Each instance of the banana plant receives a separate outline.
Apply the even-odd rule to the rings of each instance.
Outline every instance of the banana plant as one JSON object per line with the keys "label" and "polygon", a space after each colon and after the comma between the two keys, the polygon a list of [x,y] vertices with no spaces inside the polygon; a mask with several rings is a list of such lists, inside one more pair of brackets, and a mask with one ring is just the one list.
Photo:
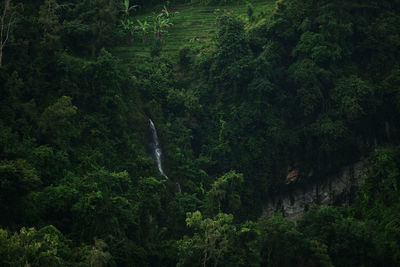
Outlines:
{"label": "banana plant", "polygon": [[143,21],[137,20],[138,24],[139,24],[138,29],[141,32],[142,36],[142,43],[145,44],[147,40],[147,35],[148,31],[151,26],[146,20],[142,22]]}
{"label": "banana plant", "polygon": [[171,14],[168,10],[164,4],[163,9],[161,12],[161,13],[165,18],[169,19],[171,18]]}
{"label": "banana plant", "polygon": [[164,4],[162,11],[161,9],[161,13],[158,15],[164,17],[166,19],[172,20],[175,16],[176,15],[180,13],[178,12],[173,12],[169,11],[165,5]]}
{"label": "banana plant", "polygon": [[162,34],[166,32],[167,32],[167,28],[169,28],[172,24],[169,19],[164,17],[161,13],[155,17],[153,26],[154,34],[154,35],[156,39],[160,39]]}
{"label": "banana plant", "polygon": [[124,30],[128,32],[130,36],[129,43],[133,43],[134,39],[134,35],[136,30],[137,30],[137,26],[135,26],[132,20],[128,19],[125,21],[121,20],[121,24]]}
{"label": "banana plant", "polygon": [[139,5],[134,5],[130,6],[130,0],[124,0],[123,5],[123,9],[121,10],[125,21],[127,21],[128,18],[131,11],[136,9],[138,6]]}

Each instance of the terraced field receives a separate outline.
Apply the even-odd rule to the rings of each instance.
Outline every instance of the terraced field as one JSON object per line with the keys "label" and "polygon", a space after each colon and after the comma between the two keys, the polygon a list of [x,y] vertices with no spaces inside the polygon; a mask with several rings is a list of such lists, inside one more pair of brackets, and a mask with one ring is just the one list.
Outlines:
{"label": "terraced field", "polygon": [[[246,14],[247,10],[246,4],[242,4],[225,6],[204,6],[198,5],[196,6],[188,4],[170,7],[170,10],[177,12],[172,20],[173,24],[168,33],[163,36],[163,54],[173,55],[177,55],[180,48],[186,45],[200,46],[209,41],[216,29],[216,21],[217,17],[225,12],[233,13],[247,18]],[[140,38],[136,38],[132,44],[118,47],[113,50],[113,53],[123,59],[131,59],[135,57],[148,57],[150,53],[150,47],[153,40],[150,32],[147,42],[143,45]],[[257,16],[262,13],[270,14],[273,9],[275,4],[275,0],[256,0],[252,2],[254,9],[254,15]],[[138,15],[135,19],[151,21],[151,13]]]}

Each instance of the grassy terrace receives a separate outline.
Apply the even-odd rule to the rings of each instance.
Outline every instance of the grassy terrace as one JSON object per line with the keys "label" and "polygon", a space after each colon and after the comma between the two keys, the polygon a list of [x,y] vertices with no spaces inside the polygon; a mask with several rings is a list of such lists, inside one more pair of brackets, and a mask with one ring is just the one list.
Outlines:
{"label": "grassy terrace", "polygon": [[[169,7],[169,10],[178,12],[172,20],[174,25],[170,28],[168,33],[163,36],[163,54],[173,55],[177,55],[180,48],[186,45],[199,46],[209,41],[216,29],[215,25],[217,17],[225,12],[233,13],[246,18],[247,7],[245,3],[241,4],[222,6],[207,6],[188,4]],[[148,57],[153,35],[150,31],[146,44],[142,44],[140,36],[136,36],[134,43],[127,45],[118,47],[113,50],[113,53],[123,59],[131,59],[135,57]],[[275,0],[257,0],[251,1],[254,7],[254,15],[257,16],[261,13],[269,14],[274,7]],[[134,17],[134,22],[137,19],[151,21],[152,12]]]}

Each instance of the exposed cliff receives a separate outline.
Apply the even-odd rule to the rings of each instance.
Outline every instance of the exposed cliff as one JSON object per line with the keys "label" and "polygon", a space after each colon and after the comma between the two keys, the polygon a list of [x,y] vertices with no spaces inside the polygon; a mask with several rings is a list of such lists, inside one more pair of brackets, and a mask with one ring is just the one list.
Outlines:
{"label": "exposed cliff", "polygon": [[284,194],[272,197],[268,202],[264,204],[263,211],[263,216],[270,217],[277,212],[282,212],[284,216],[292,220],[295,220],[301,217],[302,213],[307,209],[310,204],[314,203],[322,205],[348,205],[354,195],[354,193],[363,180],[368,176],[368,170],[366,167],[366,161],[362,160],[352,165],[342,168],[338,174],[334,175],[315,183],[297,187]]}

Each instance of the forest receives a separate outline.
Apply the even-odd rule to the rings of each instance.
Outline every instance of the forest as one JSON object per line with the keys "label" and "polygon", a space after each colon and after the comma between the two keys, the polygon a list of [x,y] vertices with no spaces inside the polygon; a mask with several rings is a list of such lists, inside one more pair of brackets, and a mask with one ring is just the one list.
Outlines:
{"label": "forest", "polygon": [[[400,266],[400,0],[90,0],[0,0],[0,266],[318,266]],[[317,200],[310,204],[299,219],[291,220],[278,209],[273,216],[265,216],[264,209],[270,199],[297,188],[325,181],[345,166],[351,166],[361,159],[367,162],[368,174],[346,203],[322,205]],[[288,185],[287,174],[295,169],[296,179]]]}

